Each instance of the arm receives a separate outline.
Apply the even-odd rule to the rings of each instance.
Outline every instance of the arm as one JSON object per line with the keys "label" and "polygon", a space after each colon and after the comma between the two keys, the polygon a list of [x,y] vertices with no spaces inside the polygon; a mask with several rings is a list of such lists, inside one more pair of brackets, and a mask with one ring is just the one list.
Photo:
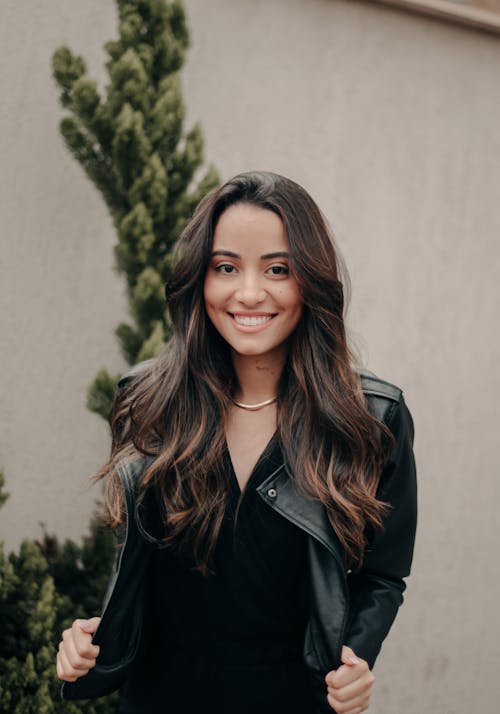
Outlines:
{"label": "arm", "polygon": [[417,508],[415,463],[412,449],[414,433],[412,418],[402,396],[399,402],[394,404],[387,418],[387,424],[394,436],[396,443],[382,474],[377,497],[390,505],[390,509],[386,515],[383,528],[374,533],[367,547],[362,569],[348,578],[351,597],[351,615],[344,643],[372,667],[379,652],[383,641],[388,633],[403,599],[405,585],[404,578],[409,575],[412,560],[416,526],[416,516]]}
{"label": "arm", "polygon": [[417,505],[415,465],[412,446],[414,434],[413,422],[402,396],[400,401],[392,406],[386,422],[395,439],[395,447],[384,468],[376,496],[390,505],[390,509],[385,517],[383,529],[376,531],[369,540],[362,569],[349,577],[351,608],[349,622],[342,650],[342,665],[336,670],[329,672],[325,678],[328,689],[327,699],[332,709],[339,714],[354,711],[365,711],[368,707],[374,678],[371,671],[384,639],[388,633],[403,599],[405,585],[404,578],[410,574],[415,534]]}

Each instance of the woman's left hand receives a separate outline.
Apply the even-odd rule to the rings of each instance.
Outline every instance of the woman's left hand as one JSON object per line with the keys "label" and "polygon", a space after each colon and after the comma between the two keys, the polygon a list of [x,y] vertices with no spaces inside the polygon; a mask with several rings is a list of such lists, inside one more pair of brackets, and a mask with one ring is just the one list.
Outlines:
{"label": "woman's left hand", "polygon": [[343,645],[341,657],[342,665],[336,670],[330,671],[325,678],[328,689],[327,699],[329,704],[337,714],[359,714],[368,709],[371,693],[371,689],[375,679],[366,661],[356,656],[351,648]]}

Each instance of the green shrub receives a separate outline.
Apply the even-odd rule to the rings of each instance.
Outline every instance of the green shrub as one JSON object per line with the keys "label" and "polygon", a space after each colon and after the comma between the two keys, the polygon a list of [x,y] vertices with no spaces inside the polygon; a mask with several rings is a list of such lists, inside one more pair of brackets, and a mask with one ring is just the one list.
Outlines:
{"label": "green shrub", "polygon": [[[22,542],[18,553],[11,553],[7,557],[0,542],[0,620],[2,627],[0,642],[0,713],[5,714],[110,714],[116,711],[117,695],[90,702],[64,703],[60,698],[61,683],[56,674],[55,661],[62,630],[67,627],[75,617],[85,617],[99,613],[115,551],[114,536],[99,525],[98,519],[94,516],[89,532],[81,546],[67,539],[61,546],[56,538],[45,533],[43,539],[37,543],[27,540]],[[3,490],[4,476],[0,470],[0,504],[5,502],[7,495]]]}

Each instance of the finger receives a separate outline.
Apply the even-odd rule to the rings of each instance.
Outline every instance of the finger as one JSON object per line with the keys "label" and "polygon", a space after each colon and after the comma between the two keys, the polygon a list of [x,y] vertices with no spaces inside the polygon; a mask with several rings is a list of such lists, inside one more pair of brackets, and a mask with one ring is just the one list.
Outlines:
{"label": "finger", "polygon": [[71,650],[71,643],[67,644],[62,641],[59,646],[59,653],[61,656],[61,660],[65,666],[65,671],[69,676],[78,678],[87,674],[89,670],[95,666],[96,662],[95,660],[83,659],[76,654],[76,650]]}
{"label": "finger", "polygon": [[370,699],[372,687],[375,680],[374,675],[369,671],[364,675],[345,687],[340,688],[328,687],[328,697],[331,704],[339,714],[348,714],[353,709],[361,707],[362,709],[367,708]]}
{"label": "finger", "polygon": [[334,676],[337,670],[330,670],[325,677],[325,681],[328,687],[333,687]]}
{"label": "finger", "polygon": [[356,655],[354,651],[349,647],[344,645],[342,648],[341,659],[342,663],[348,665],[354,665],[359,664],[361,660]]}
{"label": "finger", "polygon": [[59,652],[57,652],[56,659],[56,671],[58,678],[62,678],[61,677],[63,674],[62,666],[60,662],[60,659]]}
{"label": "finger", "polygon": [[[86,673],[89,668],[87,664],[91,660],[81,660],[74,649],[74,646],[69,642],[62,641],[59,645],[59,651],[63,664],[64,662],[66,674],[71,669],[70,676],[76,676],[80,672]],[[85,661],[85,665],[81,663]]]}
{"label": "finger", "polygon": [[60,649],[58,653],[57,658],[58,666],[57,666],[59,678],[64,681],[72,682],[76,681],[77,677],[68,660],[64,651],[65,650]]}
{"label": "finger", "polygon": [[334,696],[338,697],[341,701],[345,700],[349,700],[364,694],[372,692],[370,691],[375,681],[375,677],[369,669],[368,671],[358,678],[345,686],[341,687],[328,687],[328,691]]}
{"label": "finger", "polygon": [[63,680],[65,676],[64,670],[61,661],[61,657],[59,651],[58,652],[56,658],[56,672],[59,679]]}
{"label": "finger", "polygon": [[338,669],[334,671],[333,675],[329,677],[327,684],[330,687],[339,689],[358,679],[361,673],[357,670],[357,666],[350,665],[341,665]]}
{"label": "finger", "polygon": [[[76,650],[80,657],[91,659],[95,659],[99,653],[99,647],[92,644],[92,635],[83,630],[80,624],[81,620],[75,620],[72,624],[71,630],[72,634],[72,638],[76,648]],[[92,619],[98,619],[97,617]]]}
{"label": "finger", "polygon": [[359,659],[358,664],[341,665],[330,679],[330,686],[338,688],[343,687],[365,675],[368,672],[370,672],[367,662],[365,660]]}
{"label": "finger", "polygon": [[72,668],[76,670],[87,670],[95,665],[95,658],[87,657],[82,656],[78,651],[74,639],[72,630],[68,630],[63,633],[63,640],[61,649],[65,652],[64,653]]}
{"label": "finger", "polygon": [[81,619],[76,621],[81,629],[86,633],[93,634],[97,629],[101,620],[101,617],[95,617],[85,620]]}
{"label": "finger", "polygon": [[[356,656],[353,650],[349,646],[343,645],[341,653],[341,659],[342,663],[348,666],[358,665],[362,660]],[[333,678],[337,670],[330,670],[325,677],[326,685],[332,686],[336,686]]]}
{"label": "finger", "polygon": [[368,703],[364,706],[356,707],[356,708],[344,713],[345,714],[360,714],[368,709]]}
{"label": "finger", "polygon": [[362,696],[348,701],[340,701],[337,697],[333,696],[329,693],[327,696],[328,703],[334,710],[338,714],[353,714],[364,711],[368,708],[370,697],[369,695]]}

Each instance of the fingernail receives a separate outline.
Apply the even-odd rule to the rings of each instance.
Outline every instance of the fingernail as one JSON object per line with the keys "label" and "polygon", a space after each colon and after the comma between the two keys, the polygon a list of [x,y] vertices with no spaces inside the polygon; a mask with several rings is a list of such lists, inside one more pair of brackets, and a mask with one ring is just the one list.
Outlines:
{"label": "fingernail", "polygon": [[354,664],[354,665],[359,663],[359,659],[353,656],[349,656],[348,659],[350,663]]}
{"label": "fingernail", "polygon": [[87,620],[79,620],[79,626],[83,628],[89,626],[89,621]]}

